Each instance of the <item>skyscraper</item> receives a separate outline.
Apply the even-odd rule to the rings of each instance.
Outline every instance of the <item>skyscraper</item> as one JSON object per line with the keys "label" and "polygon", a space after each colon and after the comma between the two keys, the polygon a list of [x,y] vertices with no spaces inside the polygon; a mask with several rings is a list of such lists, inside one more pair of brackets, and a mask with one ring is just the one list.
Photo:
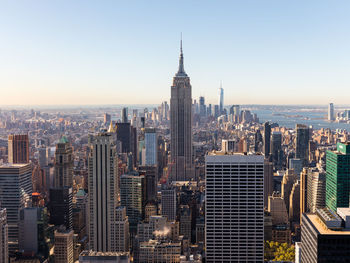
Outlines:
{"label": "skyscraper", "polygon": [[17,135],[13,134],[8,136],[8,159],[9,163],[15,163],[13,164],[22,163],[29,163],[29,141],[28,136],[27,134],[23,135]]}
{"label": "skyscraper", "polygon": [[116,149],[112,141],[113,137],[109,134],[101,133],[92,138],[90,145],[91,150],[88,163],[89,168],[88,183],[88,188],[89,200],[88,204],[89,208],[89,236],[90,248],[91,250],[103,252],[116,251],[116,245],[115,222],[118,192],[118,174],[116,153]]}
{"label": "skyscraper", "polygon": [[282,148],[282,136],[281,132],[274,131],[271,135],[271,142],[270,151],[273,163],[278,170],[281,167],[282,163],[282,158],[281,154]]}
{"label": "skyscraper", "polygon": [[73,217],[72,206],[73,194],[72,187],[61,187],[59,188],[54,188],[50,189],[50,202],[49,206],[50,214],[50,223],[57,226],[64,225],[68,229],[73,229]]}
{"label": "skyscraper", "polygon": [[221,85],[218,91],[218,98],[219,112],[221,116],[224,112],[224,89],[222,87],[222,85]]}
{"label": "skyscraper", "polygon": [[206,110],[205,99],[202,95],[199,99],[200,115],[201,117],[205,117],[206,115]]}
{"label": "skyscraper", "polygon": [[19,212],[22,208],[26,207],[31,206],[32,186],[32,180],[31,182],[32,175],[31,168],[30,164],[5,164],[0,167],[0,200],[1,208],[6,208],[7,215],[8,231],[8,242],[9,252],[13,252],[18,249],[19,229]]}
{"label": "skyscraper", "polygon": [[171,88],[170,113],[171,148],[171,161],[172,165],[171,170],[171,180],[175,181],[188,180],[192,178],[194,173],[193,167],[192,144],[192,90],[190,82],[190,79],[184,70],[184,61],[182,49],[182,40],[181,43],[179,66],[178,71],[173,79],[173,84]]}
{"label": "skyscraper", "polygon": [[270,153],[270,148],[271,132],[271,127],[269,123],[270,122],[265,122],[264,125],[264,138],[263,136],[264,149],[263,149],[265,157],[268,157]]}
{"label": "skyscraper", "polygon": [[122,108],[121,115],[121,119],[122,123],[128,123],[128,109],[129,108],[126,107]]}
{"label": "skyscraper", "polygon": [[145,177],[136,173],[130,174],[125,174],[120,177],[120,189],[121,205],[126,208],[126,214],[128,217],[131,231],[135,231],[138,223],[142,220],[142,210],[144,202],[144,185],[145,187],[144,181]]}
{"label": "skyscraper", "polygon": [[349,207],[350,181],[350,143],[342,144],[344,143],[337,143],[337,151],[327,151],[326,156],[326,206],[333,211],[336,212],[338,207]]}
{"label": "skyscraper", "polygon": [[263,183],[264,171],[264,157],[260,155],[245,155],[241,154],[221,155],[217,154],[207,155],[205,159],[206,167],[206,197],[205,210],[206,221],[206,262],[210,263],[215,262],[264,262],[264,187]]}
{"label": "skyscraper", "polygon": [[124,207],[118,207],[116,210],[116,252],[129,252],[129,225],[128,218],[126,215],[126,208]]}
{"label": "skyscraper", "polygon": [[0,209],[0,263],[8,263],[8,231],[7,216],[6,209]]}
{"label": "skyscraper", "polygon": [[333,103],[329,103],[328,108],[328,119],[329,121],[333,121],[335,120],[334,113],[334,105]]}
{"label": "skyscraper", "polygon": [[57,229],[59,230],[56,230],[54,235],[55,239],[54,253],[55,257],[55,263],[72,263],[74,262],[73,251],[74,253],[73,246],[73,237],[74,233],[73,230]]}
{"label": "skyscraper", "polygon": [[308,158],[309,148],[308,150],[309,144],[309,140],[310,134],[309,136],[310,131],[308,127],[306,125],[298,124],[296,126],[296,156],[294,157],[298,158],[302,160],[303,166],[307,166],[308,164]]}
{"label": "skyscraper", "polygon": [[58,144],[56,145],[55,158],[55,177],[54,184],[56,188],[63,187],[72,187],[73,185],[73,159],[72,152],[73,150],[68,140],[64,135],[60,140]]}
{"label": "skyscraper", "polygon": [[145,152],[146,150],[145,157],[145,165],[157,165],[157,147],[158,145],[156,129],[152,128],[146,128],[145,131]]}
{"label": "skyscraper", "polygon": [[170,221],[174,221],[176,218],[176,190],[174,189],[165,189],[161,191],[161,211],[163,216],[167,216],[168,220]]}

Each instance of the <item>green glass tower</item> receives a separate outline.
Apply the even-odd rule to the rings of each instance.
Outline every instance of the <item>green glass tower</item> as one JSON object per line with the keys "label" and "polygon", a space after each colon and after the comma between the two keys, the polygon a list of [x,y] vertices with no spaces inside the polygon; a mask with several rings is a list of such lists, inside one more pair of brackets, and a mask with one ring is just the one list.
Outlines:
{"label": "green glass tower", "polygon": [[326,206],[330,209],[336,212],[338,207],[349,207],[350,181],[350,142],[346,143],[347,144],[339,143],[337,145],[337,151],[327,151],[326,158]]}

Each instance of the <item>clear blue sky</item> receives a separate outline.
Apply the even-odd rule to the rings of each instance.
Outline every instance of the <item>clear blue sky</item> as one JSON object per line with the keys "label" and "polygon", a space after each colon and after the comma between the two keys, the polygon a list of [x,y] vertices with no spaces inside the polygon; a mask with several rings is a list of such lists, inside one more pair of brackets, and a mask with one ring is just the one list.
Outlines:
{"label": "clear blue sky", "polygon": [[350,90],[350,1],[334,1],[310,0],[296,1],[274,0],[206,1],[52,1],[17,1],[0,1],[0,104],[114,104],[159,103],[164,100],[169,100],[171,83],[178,66],[180,32],[183,32],[185,69],[191,78],[193,98],[203,95],[209,103],[217,103],[218,88],[221,80],[225,91],[225,104],[325,104],[331,101],[337,104],[349,104]]}

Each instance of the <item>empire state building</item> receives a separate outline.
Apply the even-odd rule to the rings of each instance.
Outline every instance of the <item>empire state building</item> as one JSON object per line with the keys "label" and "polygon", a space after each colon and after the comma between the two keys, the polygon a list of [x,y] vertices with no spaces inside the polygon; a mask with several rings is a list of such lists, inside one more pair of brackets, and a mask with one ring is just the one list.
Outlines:
{"label": "empire state building", "polygon": [[170,114],[171,144],[171,163],[169,168],[170,170],[171,181],[179,181],[190,180],[194,174],[193,164],[192,147],[192,90],[190,82],[190,79],[184,70],[184,61],[182,47],[182,41],[181,41],[179,65],[178,71],[173,79],[173,84],[171,87]]}

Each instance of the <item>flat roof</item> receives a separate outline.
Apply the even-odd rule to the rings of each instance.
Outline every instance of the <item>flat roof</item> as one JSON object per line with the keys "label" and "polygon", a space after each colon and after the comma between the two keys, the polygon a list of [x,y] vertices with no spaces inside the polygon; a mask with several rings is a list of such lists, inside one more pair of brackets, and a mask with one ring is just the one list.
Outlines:
{"label": "flat roof", "polygon": [[350,235],[350,231],[339,230],[339,231],[332,230],[328,228],[327,227],[316,214],[306,214],[306,215],[320,234],[325,235]]}
{"label": "flat roof", "polygon": [[11,163],[5,163],[1,165],[0,164],[0,168],[19,168],[24,167],[30,164],[31,163],[15,163],[17,164]]}

